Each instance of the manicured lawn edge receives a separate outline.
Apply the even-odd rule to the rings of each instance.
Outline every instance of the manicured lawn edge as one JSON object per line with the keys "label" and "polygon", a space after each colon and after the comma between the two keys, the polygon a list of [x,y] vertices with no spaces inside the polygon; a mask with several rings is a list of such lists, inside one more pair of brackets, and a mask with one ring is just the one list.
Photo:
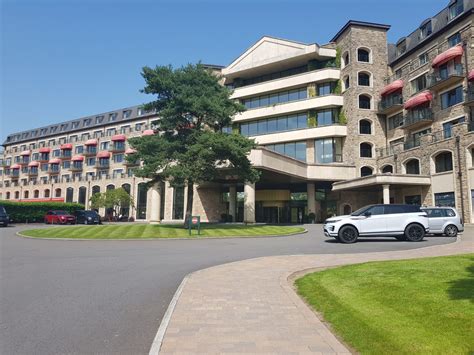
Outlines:
{"label": "manicured lawn edge", "polygon": [[23,234],[23,232],[36,229],[30,229],[20,232],[16,232],[16,235],[27,239],[50,240],[75,241],[140,241],[171,240],[187,240],[230,239],[255,238],[271,238],[286,237],[295,235],[304,234],[308,232],[307,228],[302,228],[302,230],[284,234],[268,235],[252,235],[220,236],[199,236],[194,234],[188,237],[167,237],[145,238],[77,238],[72,238],[50,237],[39,237],[31,236]]}

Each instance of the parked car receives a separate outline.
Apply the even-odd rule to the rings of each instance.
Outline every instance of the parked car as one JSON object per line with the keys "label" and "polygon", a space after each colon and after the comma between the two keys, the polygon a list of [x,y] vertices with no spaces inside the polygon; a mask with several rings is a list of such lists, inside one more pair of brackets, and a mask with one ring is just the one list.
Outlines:
{"label": "parked car", "polygon": [[7,227],[9,222],[9,217],[4,207],[0,205],[0,224],[1,224],[5,227]]}
{"label": "parked car", "polygon": [[63,210],[54,210],[52,211],[48,211],[44,217],[44,222],[47,224],[75,224],[76,222],[76,217]]}
{"label": "parked car", "polygon": [[79,224],[100,224],[101,220],[99,215],[96,211],[90,210],[79,210],[75,211],[74,215],[76,218],[76,223]]}
{"label": "parked car", "polygon": [[349,215],[338,216],[326,219],[324,226],[324,232],[327,237],[333,237],[338,241],[342,243],[352,243],[356,242],[359,236],[369,237],[376,236],[392,236],[399,240],[417,241],[421,241],[429,230],[429,225],[426,212],[422,211],[419,206],[413,205],[389,204],[381,204],[377,205],[369,205],[358,210]]}
{"label": "parked car", "polygon": [[464,226],[463,221],[461,217],[458,212],[454,208],[450,207],[423,207],[422,210],[426,212],[428,216],[429,225],[430,229],[430,233],[437,234],[441,235],[444,234],[450,237],[456,237],[459,232],[464,232]]}

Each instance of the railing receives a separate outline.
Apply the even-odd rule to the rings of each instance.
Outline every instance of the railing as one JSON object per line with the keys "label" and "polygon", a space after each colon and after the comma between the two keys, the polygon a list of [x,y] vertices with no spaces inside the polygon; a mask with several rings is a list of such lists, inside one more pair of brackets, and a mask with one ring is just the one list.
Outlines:
{"label": "railing", "polygon": [[421,142],[419,138],[415,138],[417,139],[411,139],[405,142],[404,143],[404,150],[408,150],[414,148],[419,147]]}
{"label": "railing", "polygon": [[417,123],[425,121],[433,121],[433,114],[431,109],[429,108],[425,108],[421,109],[413,109],[408,111],[404,118],[404,122],[403,126],[406,127],[410,126]]}
{"label": "railing", "polygon": [[399,105],[403,104],[403,96],[400,94],[393,94],[383,98],[380,102],[379,100],[378,109],[380,111],[382,111],[395,105]]}
{"label": "railing", "polygon": [[376,149],[377,155],[377,156],[381,158],[384,157],[390,156],[394,154],[393,147],[389,146],[390,147],[378,148]]}
{"label": "railing", "polygon": [[437,70],[433,73],[428,75],[427,79],[427,83],[428,87],[434,86],[454,76],[463,76],[464,74],[464,70],[462,66],[463,65],[458,65],[453,68],[451,68],[447,70]]}
{"label": "railing", "polygon": [[466,102],[474,101],[474,84],[470,83],[467,89],[466,96]]}

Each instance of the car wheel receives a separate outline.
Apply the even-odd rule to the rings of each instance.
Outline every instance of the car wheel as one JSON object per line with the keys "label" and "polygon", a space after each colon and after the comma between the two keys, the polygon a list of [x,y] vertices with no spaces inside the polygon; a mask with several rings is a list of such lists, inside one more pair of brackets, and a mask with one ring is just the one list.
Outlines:
{"label": "car wheel", "polygon": [[338,241],[342,243],[348,244],[356,242],[358,237],[358,232],[356,228],[352,226],[344,226],[339,230],[338,237]]}
{"label": "car wheel", "polygon": [[398,235],[394,237],[396,238],[396,239],[400,241],[406,241],[406,239],[405,235]]}
{"label": "car wheel", "polygon": [[413,223],[408,225],[405,230],[405,234],[406,240],[413,242],[418,242],[422,240],[423,240],[425,234],[424,227],[418,224]]}
{"label": "car wheel", "polygon": [[445,228],[444,233],[449,237],[456,237],[458,233],[458,230],[456,226],[454,225],[449,225]]}

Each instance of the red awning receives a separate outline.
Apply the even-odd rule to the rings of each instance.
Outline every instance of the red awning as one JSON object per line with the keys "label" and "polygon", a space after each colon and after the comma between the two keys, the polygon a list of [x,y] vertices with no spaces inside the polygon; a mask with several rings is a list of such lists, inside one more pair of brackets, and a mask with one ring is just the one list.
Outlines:
{"label": "red awning", "polygon": [[29,156],[31,153],[31,151],[27,150],[23,151],[19,154],[22,156]]}
{"label": "red awning", "polygon": [[28,166],[31,167],[38,167],[40,165],[39,162],[35,161],[33,161],[29,163]]}
{"label": "red awning", "polygon": [[61,160],[57,158],[55,158],[50,160],[49,159],[49,164],[60,164],[61,162]]}
{"label": "red awning", "polygon": [[128,148],[127,150],[126,148],[125,154],[133,154],[137,152],[136,150],[132,148]]}
{"label": "red awning", "polygon": [[407,110],[413,108],[422,104],[429,102],[433,99],[432,93],[430,91],[426,91],[421,93],[420,93],[406,101],[403,108]]}
{"label": "red awning", "polygon": [[73,156],[71,160],[74,161],[83,161],[84,159],[84,157],[80,155],[75,155],[77,156]]}
{"label": "red awning", "polygon": [[474,81],[474,69],[472,69],[468,74],[468,80],[470,81]]}
{"label": "red awning", "polygon": [[384,88],[381,92],[381,96],[385,96],[397,91],[403,88],[404,84],[403,80],[399,79],[398,79],[384,87]]}
{"label": "red awning", "polygon": [[97,158],[110,158],[110,152],[106,151],[102,151],[97,153]]}
{"label": "red awning", "polygon": [[123,134],[119,134],[112,136],[111,140],[114,141],[124,141],[126,140],[126,136]]}
{"label": "red awning", "polygon": [[87,146],[94,146],[98,144],[98,143],[97,139],[90,139],[86,141],[85,144]]}
{"label": "red awning", "polygon": [[68,144],[62,144],[60,147],[61,150],[72,150],[73,147],[71,143],[66,143]]}
{"label": "red awning", "polygon": [[11,166],[11,169],[20,169],[21,167],[21,165],[17,164],[15,164]]}
{"label": "red awning", "polygon": [[154,130],[150,129],[149,130],[145,130],[142,134],[142,136],[148,136],[156,134],[154,132]]}
{"label": "red awning", "polygon": [[456,46],[451,48],[438,55],[433,59],[432,63],[432,67],[436,67],[441,65],[455,58],[463,55],[464,50],[461,44]]}
{"label": "red awning", "polygon": [[47,147],[44,147],[39,149],[39,153],[50,153],[51,149]]}

